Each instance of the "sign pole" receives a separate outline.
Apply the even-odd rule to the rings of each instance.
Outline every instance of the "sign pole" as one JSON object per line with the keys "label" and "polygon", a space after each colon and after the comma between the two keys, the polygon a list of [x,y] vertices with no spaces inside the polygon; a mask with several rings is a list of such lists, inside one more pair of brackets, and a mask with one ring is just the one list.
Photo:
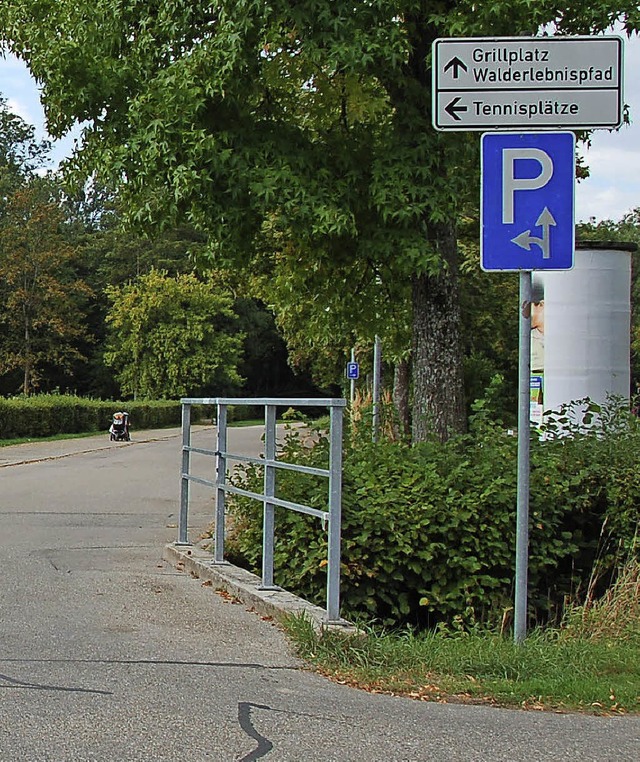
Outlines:
{"label": "sign pole", "polygon": [[373,406],[372,431],[372,441],[377,444],[380,421],[380,397],[381,375],[381,338],[376,334],[374,341],[373,378],[372,398]]}
{"label": "sign pole", "polygon": [[532,133],[485,133],[482,138],[481,265],[485,271],[518,271],[520,279],[518,422],[515,583],[514,600],[514,636],[516,644],[525,640],[527,627],[530,461],[530,390],[532,271],[567,270],[573,266],[575,226],[574,222],[575,146],[573,134],[568,132]]}
{"label": "sign pole", "polygon": [[575,129],[607,129],[620,124],[623,116],[623,40],[620,36],[519,37],[436,39],[432,46],[432,119],[435,130],[486,131],[481,141],[481,266],[484,271],[518,271],[520,279],[519,374],[515,596],[514,605],[514,637],[517,644],[525,639],[527,626],[530,460],[530,404],[532,271],[572,269],[575,238],[574,192],[575,180]]}
{"label": "sign pole", "polygon": [[[355,396],[355,379],[352,374],[350,377],[350,401],[352,407],[354,402]],[[355,348],[351,348],[351,357],[350,361],[352,365],[355,364]]]}
{"label": "sign pole", "polygon": [[527,628],[528,551],[529,539],[530,447],[530,376],[531,354],[531,321],[532,275],[531,271],[520,271],[519,361],[518,443],[516,541],[515,597],[514,606],[514,641],[519,644],[525,639]]}

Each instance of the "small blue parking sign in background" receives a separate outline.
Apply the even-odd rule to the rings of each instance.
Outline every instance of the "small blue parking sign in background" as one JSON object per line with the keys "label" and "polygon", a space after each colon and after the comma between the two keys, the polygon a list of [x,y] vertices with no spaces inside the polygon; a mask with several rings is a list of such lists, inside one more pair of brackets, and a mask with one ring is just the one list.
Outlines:
{"label": "small blue parking sign in background", "polygon": [[575,138],[572,132],[533,133],[487,133],[482,135],[481,165],[481,267],[489,271],[552,270],[565,270],[573,267],[574,237]]}
{"label": "small blue parking sign in background", "polygon": [[356,362],[347,362],[347,378],[351,380],[357,380],[359,377],[359,364]]}

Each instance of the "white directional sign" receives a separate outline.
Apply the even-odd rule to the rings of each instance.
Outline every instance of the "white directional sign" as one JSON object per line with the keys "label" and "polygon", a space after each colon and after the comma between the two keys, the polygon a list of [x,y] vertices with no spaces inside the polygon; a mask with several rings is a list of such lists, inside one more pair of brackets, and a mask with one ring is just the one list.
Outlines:
{"label": "white directional sign", "polygon": [[623,111],[622,75],[623,71],[623,39],[617,36],[592,36],[588,37],[457,38],[439,39],[433,43],[433,126],[440,130],[538,130],[563,128],[578,129],[614,128],[622,123]]}
{"label": "white directional sign", "polygon": [[491,271],[546,270],[570,269],[573,265],[574,235],[575,139],[572,132],[487,133],[482,136],[481,267]]}

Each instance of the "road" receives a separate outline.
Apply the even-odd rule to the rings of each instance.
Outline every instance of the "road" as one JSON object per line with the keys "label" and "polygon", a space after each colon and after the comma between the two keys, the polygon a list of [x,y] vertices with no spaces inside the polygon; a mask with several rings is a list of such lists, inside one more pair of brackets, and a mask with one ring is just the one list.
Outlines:
{"label": "road", "polygon": [[[103,437],[0,449],[0,552],[2,575],[0,594],[0,760],[39,762],[199,760],[289,762],[362,760],[369,762],[508,760],[637,761],[640,757],[640,718],[602,718],[494,709],[487,707],[431,704],[362,692],[330,682],[304,669],[278,628],[162,562],[163,544],[175,539],[179,488],[180,437],[176,430],[134,434],[133,443],[110,443]],[[195,497],[190,534],[205,526],[213,508],[205,487]],[[196,432],[193,443],[204,447],[213,442],[211,428]],[[254,446],[260,437],[255,429],[238,429],[236,435]]]}

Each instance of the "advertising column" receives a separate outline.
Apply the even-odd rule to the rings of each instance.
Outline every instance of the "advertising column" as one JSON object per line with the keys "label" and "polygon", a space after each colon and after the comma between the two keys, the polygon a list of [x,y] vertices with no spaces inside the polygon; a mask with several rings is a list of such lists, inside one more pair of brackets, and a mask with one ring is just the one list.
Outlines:
{"label": "advertising column", "polygon": [[532,422],[541,423],[542,410],[557,410],[561,406],[587,397],[601,406],[612,395],[630,398],[630,312],[631,252],[637,248],[635,244],[617,243],[581,242],[576,245],[574,269],[569,271],[537,273],[532,302],[532,346],[531,407]]}

